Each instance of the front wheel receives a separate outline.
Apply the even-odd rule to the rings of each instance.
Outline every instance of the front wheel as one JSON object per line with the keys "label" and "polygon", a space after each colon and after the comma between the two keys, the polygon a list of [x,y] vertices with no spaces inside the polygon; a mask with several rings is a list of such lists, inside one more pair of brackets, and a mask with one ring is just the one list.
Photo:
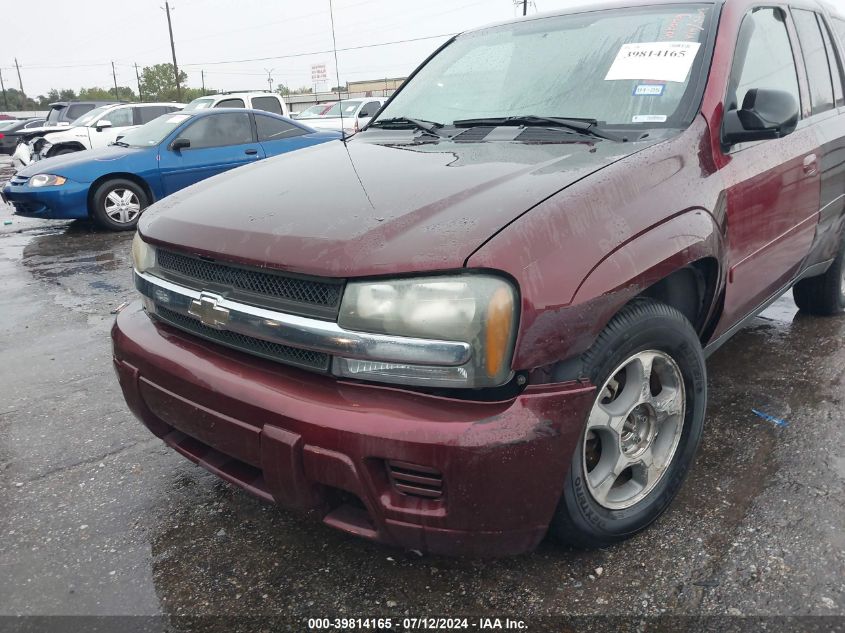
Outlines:
{"label": "front wheel", "polygon": [[679,490],[696,454],[703,428],[706,400],[706,368],[699,339],[688,320],[676,309],[649,299],[637,299],[614,317],[582,360],[585,372],[597,388],[596,397],[589,413],[565,482],[564,491],[551,526],[552,534],[570,545],[589,548],[605,546],[629,537],[647,527],[665,511]]}
{"label": "front wheel", "polygon": [[149,202],[147,195],[139,185],[132,181],[123,179],[115,179],[106,182],[99,186],[92,197],[92,217],[101,226],[108,229],[118,231],[134,229],[143,210],[148,206]]}

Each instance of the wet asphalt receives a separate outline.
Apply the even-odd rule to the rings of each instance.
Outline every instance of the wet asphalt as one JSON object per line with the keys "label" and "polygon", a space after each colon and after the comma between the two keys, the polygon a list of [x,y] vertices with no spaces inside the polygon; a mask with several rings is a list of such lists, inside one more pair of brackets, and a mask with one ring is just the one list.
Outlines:
{"label": "wet asphalt", "polygon": [[[123,401],[110,363],[111,310],[132,297],[129,257],[131,235],[100,232],[87,224],[22,220],[0,205],[0,615],[250,616],[257,629],[306,631],[308,617],[496,616],[525,618],[537,630],[563,630],[560,623],[543,629],[543,616],[623,616],[623,621],[654,616],[723,616],[717,629],[727,630],[729,623],[750,622],[771,628],[784,616],[803,616],[785,628],[811,623],[826,631],[845,627],[845,318],[816,318],[799,315],[787,294],[708,360],[710,398],[702,451],[675,505],[651,529],[626,543],[600,551],[578,552],[547,541],[533,554],[500,560],[465,560],[430,557],[376,545],[338,532],[257,500],[218,479],[168,449],[131,416]],[[153,630],[192,630],[185,618],[147,620]],[[42,631],[32,621],[0,619],[0,627]],[[213,618],[197,630],[216,630]]]}

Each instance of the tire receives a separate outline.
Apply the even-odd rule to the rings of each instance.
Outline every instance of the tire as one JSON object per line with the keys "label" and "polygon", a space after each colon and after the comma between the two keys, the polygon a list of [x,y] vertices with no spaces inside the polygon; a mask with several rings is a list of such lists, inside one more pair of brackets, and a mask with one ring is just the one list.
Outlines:
{"label": "tire", "polygon": [[150,204],[147,195],[137,183],[124,179],[114,179],[105,182],[98,187],[91,198],[91,214],[93,218],[101,227],[115,231],[131,230],[135,228],[142,211]]}
{"label": "tire", "polygon": [[828,316],[838,315],[845,312],[845,239],[840,238],[841,243],[838,255],[825,274],[799,281],[793,288],[793,297],[796,304],[801,311],[811,315]]}
{"label": "tire", "polygon": [[[625,539],[645,529],[665,511],[678,492],[694,460],[702,435],[706,403],[706,368],[699,338],[688,320],[675,309],[650,299],[642,298],[633,301],[615,316],[581,359],[585,373],[597,387],[596,399],[588,415],[566,479],[563,492],[550,527],[551,535],[569,545],[581,548],[603,547]],[[644,380],[646,366],[650,368],[648,381]]]}

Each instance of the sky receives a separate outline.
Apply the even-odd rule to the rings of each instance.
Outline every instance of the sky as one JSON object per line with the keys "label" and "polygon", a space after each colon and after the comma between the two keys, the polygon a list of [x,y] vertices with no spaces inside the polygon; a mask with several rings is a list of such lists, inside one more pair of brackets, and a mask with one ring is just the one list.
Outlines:
{"label": "sky", "polygon": [[[52,88],[113,87],[111,61],[115,62],[118,84],[138,90],[133,63],[143,66],[172,61],[163,0],[41,0],[35,5],[2,0],[0,5],[13,4],[16,29],[6,25],[0,34],[0,65],[6,87],[19,87],[13,59],[18,58],[25,92],[34,97]],[[329,51],[333,48],[329,0],[172,0],[171,7],[177,62],[188,74],[188,86],[201,87],[201,70],[205,71],[206,88],[222,90],[260,89],[268,86],[268,70],[274,87],[281,83],[293,88],[311,85],[311,64],[326,63],[330,84],[324,88],[336,85],[334,55]],[[512,0],[333,0],[335,32],[338,49],[366,47],[338,52],[338,65],[341,82],[406,76],[450,34],[522,14]],[[531,0],[528,13],[558,9],[572,4],[572,0]],[[403,40],[416,40],[380,46],[371,46]]]}

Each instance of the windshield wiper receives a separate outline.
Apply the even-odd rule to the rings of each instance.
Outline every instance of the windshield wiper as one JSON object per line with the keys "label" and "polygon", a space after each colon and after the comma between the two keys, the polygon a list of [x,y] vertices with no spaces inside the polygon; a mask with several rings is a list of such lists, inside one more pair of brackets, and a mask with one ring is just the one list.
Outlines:
{"label": "windshield wiper", "polygon": [[388,129],[418,129],[435,136],[440,137],[441,135],[436,130],[444,126],[439,123],[420,119],[405,117],[392,117],[394,118],[380,119],[370,123],[369,127]]}
{"label": "windshield wiper", "polygon": [[626,140],[602,131],[597,128],[599,122],[595,119],[583,118],[555,117],[547,117],[531,115],[517,115],[519,116],[479,118],[459,120],[454,121],[454,127],[499,126],[511,126],[515,125],[526,126],[544,126],[561,127],[582,134],[619,142]]}

